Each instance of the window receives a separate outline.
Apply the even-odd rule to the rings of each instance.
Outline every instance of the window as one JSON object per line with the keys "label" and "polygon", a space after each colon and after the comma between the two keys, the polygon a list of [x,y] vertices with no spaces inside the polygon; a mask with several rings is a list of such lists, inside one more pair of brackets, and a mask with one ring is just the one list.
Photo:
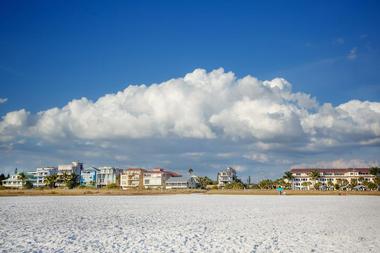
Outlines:
{"label": "window", "polygon": [[149,179],[145,179],[144,184],[149,184],[150,182],[150,180]]}

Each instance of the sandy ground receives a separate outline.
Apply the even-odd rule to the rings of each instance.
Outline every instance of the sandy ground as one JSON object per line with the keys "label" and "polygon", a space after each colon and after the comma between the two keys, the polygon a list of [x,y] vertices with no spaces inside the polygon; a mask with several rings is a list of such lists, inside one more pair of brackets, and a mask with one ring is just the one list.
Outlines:
{"label": "sandy ground", "polygon": [[380,198],[372,196],[257,196],[188,194],[182,195],[139,196],[38,196],[4,197],[0,198],[0,252],[377,252],[380,248]]}

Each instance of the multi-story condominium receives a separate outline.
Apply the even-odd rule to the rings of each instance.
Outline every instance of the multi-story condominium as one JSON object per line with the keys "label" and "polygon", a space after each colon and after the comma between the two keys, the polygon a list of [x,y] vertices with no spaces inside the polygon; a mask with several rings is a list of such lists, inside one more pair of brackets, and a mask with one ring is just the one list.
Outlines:
{"label": "multi-story condominium", "polygon": [[187,188],[191,189],[195,189],[199,187],[200,185],[198,181],[197,176],[191,175],[193,176],[170,177],[166,182],[166,186],[165,184],[166,189],[187,189]]}
{"label": "multi-story condominium", "polygon": [[141,168],[128,168],[128,169],[123,171],[123,172],[120,176],[120,185],[122,189],[135,188],[143,188],[143,176],[145,171],[146,173],[146,170]]}
{"label": "multi-story condominium", "polygon": [[83,186],[96,187],[97,175],[99,171],[97,168],[93,167],[86,167],[81,171],[80,180],[80,185]]}
{"label": "multi-story condominium", "polygon": [[219,172],[218,173],[217,175],[218,187],[223,187],[227,184],[231,183],[237,179],[236,172],[236,170],[231,167],[229,167]]}
{"label": "multi-story condominium", "polygon": [[99,167],[99,171],[97,174],[97,184],[96,182],[97,187],[103,187],[112,184],[114,184],[118,185],[119,183],[120,182],[117,182],[118,178],[122,171],[122,170],[112,167]]}
{"label": "multi-story condominium", "polygon": [[33,174],[29,172],[27,172],[25,173],[26,179],[25,177],[24,181],[21,179],[19,174],[15,174],[10,176],[8,179],[2,180],[2,186],[9,188],[16,188],[21,189],[24,185],[26,181],[32,182],[30,183],[33,185],[36,183],[35,178]]}
{"label": "multi-story condominium", "polygon": [[165,184],[167,180],[171,177],[179,177],[180,175],[174,172],[168,171],[164,169],[160,168],[154,168],[154,169],[147,171],[146,170],[143,174],[143,182],[144,188],[165,188]]}
{"label": "multi-story condominium", "polygon": [[[57,175],[60,176],[66,174],[70,175],[73,174],[77,175],[77,182],[79,185],[80,181],[80,176],[81,172],[83,169],[83,163],[77,162],[72,162],[71,164],[59,165],[58,166],[58,171]],[[64,184],[62,180],[58,180],[57,185],[59,186],[63,186]]]}
{"label": "multi-story condominium", "polygon": [[[292,184],[292,188],[295,189],[306,190],[314,188],[314,184],[319,183],[323,186],[330,186],[333,184],[341,184],[345,182],[350,185],[354,180],[358,185],[365,181],[370,182],[374,181],[375,176],[370,174],[370,168],[328,168],[324,169],[316,168],[295,168],[290,170],[293,176]],[[312,178],[311,173],[316,170],[319,174],[319,178]]]}
{"label": "multi-story condominium", "polygon": [[40,167],[42,168],[37,168],[36,171],[31,173],[32,174],[33,174],[35,178],[35,183],[32,185],[35,187],[42,187],[46,186],[45,178],[48,176],[53,175],[58,173],[58,168],[56,167]]}

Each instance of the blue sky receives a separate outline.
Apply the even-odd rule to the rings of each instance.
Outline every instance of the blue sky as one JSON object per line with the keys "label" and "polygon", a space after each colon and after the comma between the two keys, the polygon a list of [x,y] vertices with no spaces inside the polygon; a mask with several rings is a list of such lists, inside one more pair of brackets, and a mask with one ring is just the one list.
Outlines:
{"label": "blue sky", "polygon": [[[121,91],[131,84],[144,84],[149,85],[184,76],[199,67],[209,71],[223,67],[225,72],[232,71],[238,79],[250,74],[260,80],[270,80],[280,76],[292,83],[292,92],[303,92],[317,98],[319,104],[330,103],[334,106],[353,100],[378,102],[380,98],[380,36],[378,29],[380,22],[380,5],[378,1],[111,1],[2,1],[0,11],[0,98],[6,98],[7,102],[0,104],[0,115],[4,116],[9,112],[24,109],[33,114],[55,107],[61,108],[74,99],[85,97],[93,101],[106,94]],[[378,154],[376,146],[369,149],[373,159]],[[14,147],[12,159],[23,155],[16,155],[18,150]],[[36,148],[30,147],[29,156]],[[11,166],[9,161],[2,166]],[[292,159],[296,154],[289,154]],[[62,160],[70,159],[63,156]]]}

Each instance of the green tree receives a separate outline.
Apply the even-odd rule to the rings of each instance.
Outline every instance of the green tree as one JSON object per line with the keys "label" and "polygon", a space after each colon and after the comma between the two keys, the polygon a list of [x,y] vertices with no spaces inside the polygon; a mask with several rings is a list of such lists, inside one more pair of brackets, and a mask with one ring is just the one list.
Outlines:
{"label": "green tree", "polygon": [[315,184],[317,179],[320,178],[320,174],[319,171],[315,170],[312,170],[309,174],[309,176],[313,182],[313,184]]}
{"label": "green tree", "polygon": [[364,177],[359,177],[358,180],[359,184],[363,184],[364,180]]}
{"label": "green tree", "polygon": [[314,188],[315,190],[319,190],[322,185],[320,182],[318,182],[314,184]]}
{"label": "green tree", "polygon": [[283,176],[283,179],[287,180],[288,182],[292,183],[294,178],[293,173],[289,171],[286,171]]}
{"label": "green tree", "polygon": [[109,189],[114,189],[118,188],[117,184],[115,183],[111,183],[107,185],[106,188]]}
{"label": "green tree", "polygon": [[358,180],[354,178],[352,179],[351,180],[351,185],[354,187],[358,185]]}
{"label": "green tree", "polygon": [[366,186],[369,188],[367,189],[373,190],[377,189],[377,185],[376,184],[372,182],[368,182]]}
{"label": "green tree", "polygon": [[22,181],[22,187],[26,186],[25,185],[25,181],[26,183],[27,178],[26,174],[23,172],[22,172],[17,175],[17,179]]}
{"label": "green tree", "polygon": [[225,186],[224,188],[227,189],[232,189],[236,190],[239,189],[244,189],[245,187],[245,185],[240,181],[235,181],[226,185]]}
{"label": "green tree", "polygon": [[24,188],[28,189],[32,189],[33,187],[33,183],[31,181],[27,180],[26,180],[23,186]]}
{"label": "green tree", "polygon": [[77,182],[77,177],[78,177],[75,173],[67,174],[69,173],[65,173],[60,177],[61,179],[64,183],[67,188],[72,189],[76,187],[78,183]]}
{"label": "green tree", "polygon": [[380,185],[380,177],[375,177],[374,179],[374,183],[378,185],[379,187]]}
{"label": "green tree", "polygon": [[197,178],[201,188],[204,189],[206,189],[207,185],[213,185],[216,183],[208,177],[207,176],[203,177],[200,176]]}
{"label": "green tree", "polygon": [[311,184],[311,182],[305,181],[306,182],[302,182],[301,185],[301,186],[305,187],[309,187]]}
{"label": "green tree", "polygon": [[371,167],[369,171],[371,175],[375,175],[375,176],[379,174],[380,172],[380,168],[378,167]]}
{"label": "green tree", "polygon": [[3,173],[1,174],[0,175],[0,185],[2,185],[2,181],[6,179],[6,177]]}
{"label": "green tree", "polygon": [[191,168],[189,168],[188,172],[190,176],[193,174],[194,170]]}
{"label": "green tree", "polygon": [[259,188],[262,189],[274,189],[275,187],[275,185],[273,181],[269,179],[263,179],[265,180],[261,180],[258,184]]}
{"label": "green tree", "polygon": [[50,188],[55,188],[56,186],[57,181],[58,179],[58,175],[54,174],[52,175],[46,176],[44,181],[47,187],[48,186]]}

